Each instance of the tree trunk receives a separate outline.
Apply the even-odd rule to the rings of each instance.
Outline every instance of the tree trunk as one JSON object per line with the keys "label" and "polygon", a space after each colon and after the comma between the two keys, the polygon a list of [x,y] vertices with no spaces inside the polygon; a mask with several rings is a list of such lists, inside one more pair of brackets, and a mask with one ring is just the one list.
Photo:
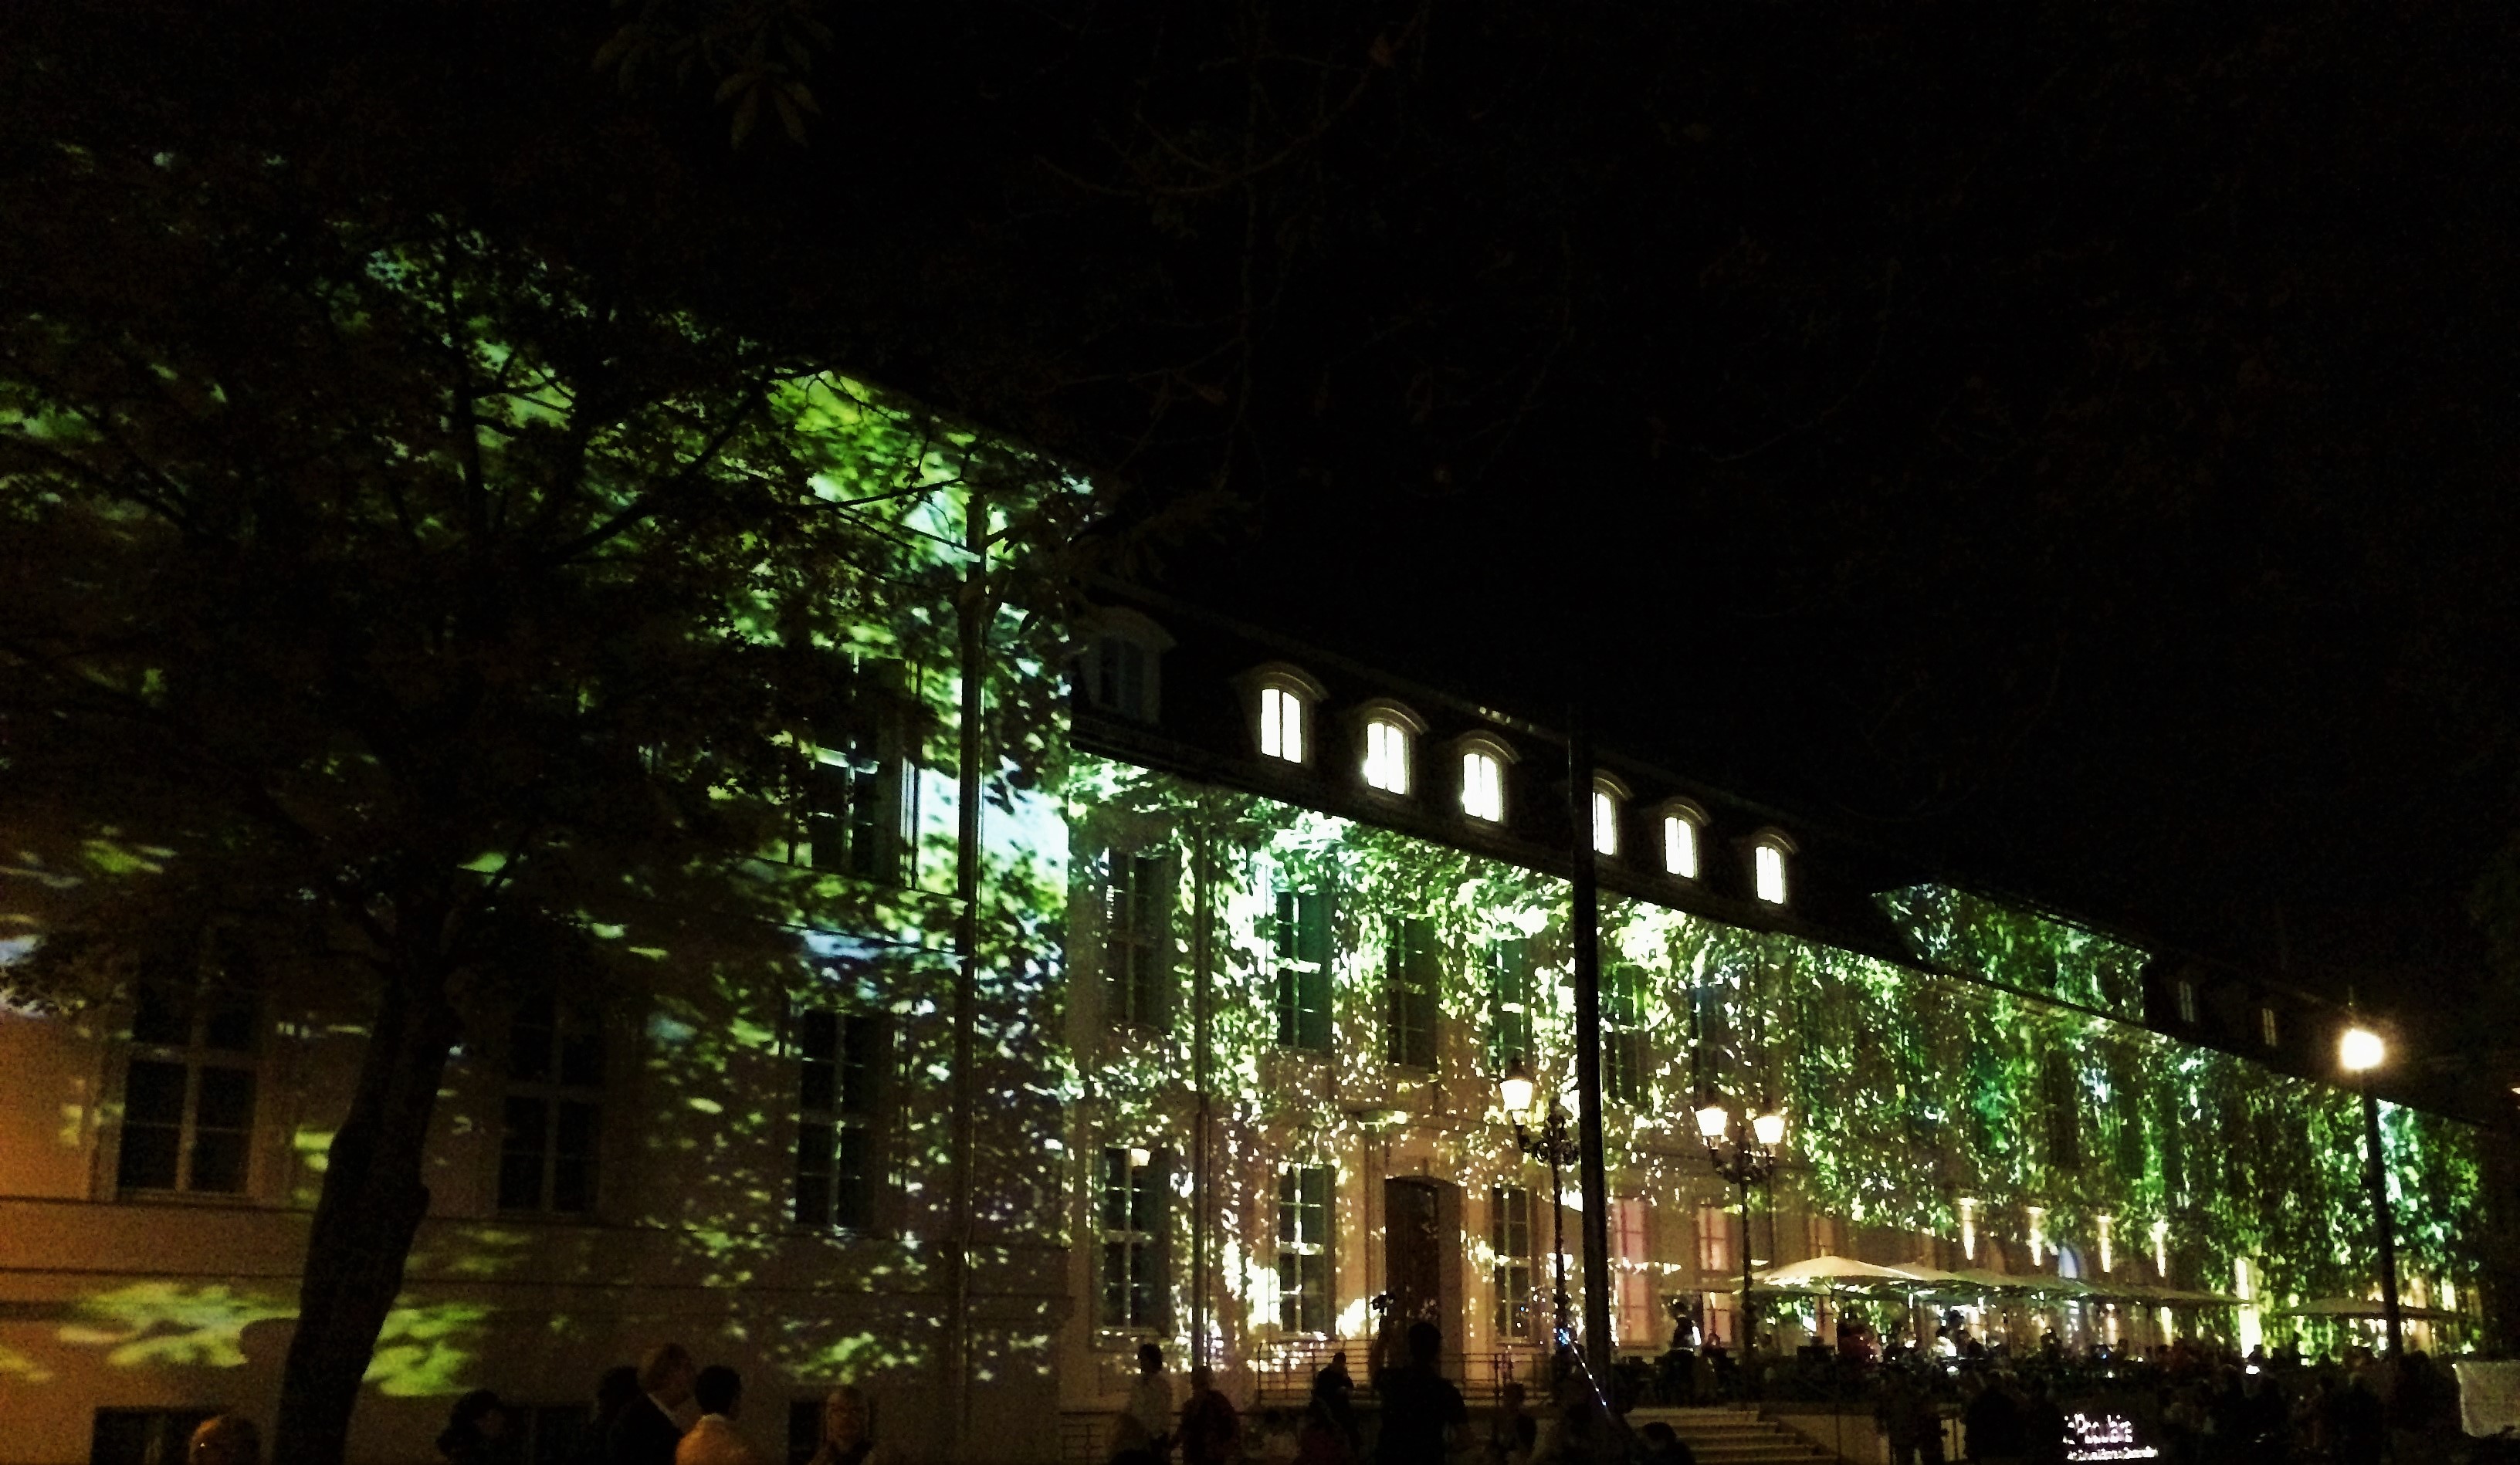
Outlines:
{"label": "tree trunk", "polygon": [[389,981],[363,1055],[356,1091],[344,1123],[330,1145],[328,1166],[310,1226],[296,1327],[287,1355],[271,1454],[277,1465],[338,1465],[343,1459],[351,1418],[378,1337],[400,1293],[412,1243],[430,1199],[423,1178],[426,1140],[459,1024],[447,1001],[443,975],[433,973]]}

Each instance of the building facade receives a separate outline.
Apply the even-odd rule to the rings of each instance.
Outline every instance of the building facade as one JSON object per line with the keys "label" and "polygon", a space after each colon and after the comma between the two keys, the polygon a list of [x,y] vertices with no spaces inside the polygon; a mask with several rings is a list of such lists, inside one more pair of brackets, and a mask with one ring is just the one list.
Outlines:
{"label": "building facade", "polygon": [[[1209,1360],[1247,1398],[1347,1348],[1361,1375],[1378,1300],[1442,1326],[1454,1366],[1475,1385],[1529,1370],[1550,1344],[1555,1268],[1581,1297],[1580,1228],[1500,1107],[1498,1078],[1514,1062],[1560,1094],[1573,1076],[1567,876],[1578,809],[1598,859],[1613,1322],[1621,1348],[1658,1353],[1679,1320],[1737,1341],[1740,1269],[1829,1254],[2081,1280],[2085,1296],[1980,1323],[2139,1344],[2192,1331],[2238,1343],[2287,1334],[2286,1304],[2372,1287],[2358,1105],[2320,1076],[2339,1013],[2031,909],[1963,890],[1644,763],[1604,755],[1573,800],[1562,738],[1153,598],[1117,595],[1077,628],[1072,668],[999,668],[990,697],[1067,706],[1020,750],[965,728],[952,657],[871,634],[830,732],[804,752],[792,839],[759,863],[794,914],[772,924],[669,912],[618,936],[629,976],[485,1000],[447,1084],[430,1163],[431,1210],[371,1372],[354,1443],[360,1460],[423,1459],[453,1396],[486,1386],[526,1406],[534,1459],[564,1459],[597,1373],[669,1338],[751,1380],[745,1429],[776,1457],[834,1382],[868,1389],[883,1435],[909,1459],[940,1457],[960,1407],[974,1457],[1040,1461],[1088,1453],[1144,1340]],[[268,1417],[290,1326],[307,1215],[359,1050],[359,1017],[316,982],[238,972],[206,950],[198,975],[138,985],[71,1014],[0,1016],[0,1461],[155,1460],[190,1418],[226,1406]],[[2479,1318],[2479,1137],[2455,1119],[2392,1105],[2385,1116],[2409,1302]],[[962,760],[986,768],[975,931],[974,1135],[963,1154],[951,1130]],[[1774,1185],[1746,1196],[1713,1173],[1692,1115],[1710,1101],[1788,1119]],[[1778,1298],[1759,1323],[1788,1343],[1836,1321],[1822,1300]],[[956,1235],[948,1197],[968,1165],[973,1230]],[[968,1244],[968,1295],[957,1308],[948,1255]],[[2165,1289],[2232,1300],[2163,1307]]]}

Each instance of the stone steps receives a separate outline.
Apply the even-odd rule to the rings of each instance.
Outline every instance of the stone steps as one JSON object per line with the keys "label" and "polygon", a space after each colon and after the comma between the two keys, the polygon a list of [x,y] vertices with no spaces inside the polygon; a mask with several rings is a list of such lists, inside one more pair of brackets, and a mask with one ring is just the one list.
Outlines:
{"label": "stone steps", "polygon": [[1837,1457],[1788,1428],[1746,1407],[1708,1406],[1704,1407],[1641,1407],[1631,1411],[1627,1421],[1633,1430],[1657,1420],[1667,1423],[1689,1447],[1699,1465],[1824,1465]]}

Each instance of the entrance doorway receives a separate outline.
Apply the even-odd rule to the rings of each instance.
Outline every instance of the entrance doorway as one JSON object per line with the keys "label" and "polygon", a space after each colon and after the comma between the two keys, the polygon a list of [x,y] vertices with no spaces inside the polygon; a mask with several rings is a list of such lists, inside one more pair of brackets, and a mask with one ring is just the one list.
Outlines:
{"label": "entrance doorway", "polygon": [[1384,1286],[1391,1299],[1392,1315],[1401,1330],[1419,1320],[1432,1322],[1443,1334],[1446,1354],[1461,1350],[1461,1191],[1457,1185],[1426,1177],[1387,1178],[1384,1183]]}

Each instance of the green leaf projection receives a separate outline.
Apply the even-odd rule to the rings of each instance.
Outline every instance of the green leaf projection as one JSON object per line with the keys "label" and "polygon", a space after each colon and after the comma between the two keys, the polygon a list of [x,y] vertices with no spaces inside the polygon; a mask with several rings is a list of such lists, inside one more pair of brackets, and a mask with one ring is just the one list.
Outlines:
{"label": "green leaf projection", "polygon": [[[1615,1186],[1705,1172],[1689,1112],[1705,1095],[1783,1106],[1792,1125],[1778,1193],[1855,1224],[1956,1238],[1960,1202],[1971,1202],[1978,1235],[2026,1269],[2027,1218],[2036,1210],[2045,1241],[2093,1258],[2105,1222],[2119,1263],[2151,1258],[2157,1222],[2174,1285],[2230,1295],[2236,1262],[2253,1261],[2267,1302],[2367,1292],[2373,1284],[2358,1099],[2350,1092],[2166,1038],[2137,1024],[2142,950],[1947,887],[1920,886],[1880,897],[1917,952],[1906,964],[1632,900],[1605,899],[1600,919],[1604,972],[1623,972],[1605,1042],[1628,1042],[1637,1102],[1604,1105]],[[1335,1152],[1377,1105],[1447,1132],[1464,1185],[1511,1179],[1518,1162],[1492,1099],[1498,1031],[1525,1043],[1543,1088],[1571,1077],[1572,1010],[1564,882],[1390,830],[1082,756],[1069,786],[1080,913],[1093,910],[1085,850],[1160,842],[1182,873],[1177,909],[1214,912],[1212,1063],[1224,1104],[1292,1148]],[[2405,1270],[2462,1289],[2474,1283],[2481,1202],[2477,1136],[2462,1124],[2389,1105],[2385,1123]],[[1333,1083],[1291,1086],[1275,1017],[1274,891],[1328,892],[1333,919]],[[1091,1039],[1080,1058],[1087,1129],[1187,1142],[1179,1096],[1193,1060],[1187,1023],[1166,1032]],[[1448,1073],[1426,1083],[1387,1062],[1389,953],[1403,920],[1429,921],[1440,953],[1440,1012],[1463,1040],[1445,1046]],[[1500,1012],[1489,952],[1514,942],[1533,966],[1529,1013]],[[1097,977],[1091,913],[1070,930],[1071,984],[1081,1001]]]}

